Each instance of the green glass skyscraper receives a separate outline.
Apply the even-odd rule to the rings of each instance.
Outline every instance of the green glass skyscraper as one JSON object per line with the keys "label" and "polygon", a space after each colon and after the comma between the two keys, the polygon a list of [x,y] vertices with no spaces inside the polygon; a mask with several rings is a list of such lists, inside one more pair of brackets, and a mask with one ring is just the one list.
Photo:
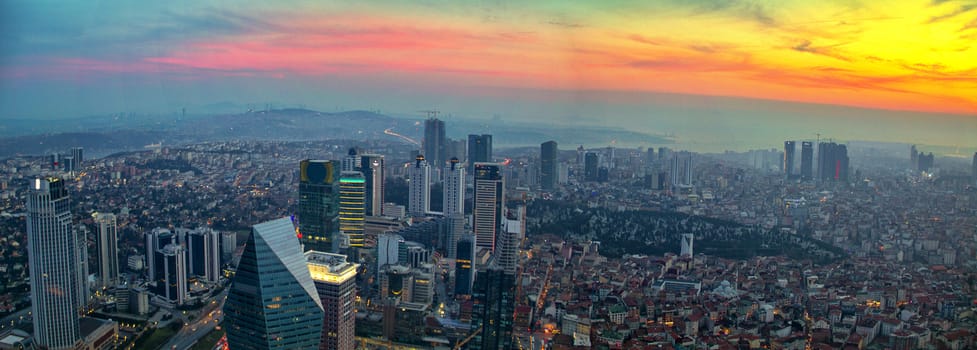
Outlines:
{"label": "green glass skyscraper", "polygon": [[298,213],[298,236],[305,250],[314,250],[328,252],[336,252],[338,248],[336,238],[339,230],[338,219],[339,206],[338,195],[338,182],[333,162],[326,160],[302,160],[300,164],[300,175]]}
{"label": "green glass skyscraper", "polygon": [[502,268],[490,267],[477,272],[472,293],[473,304],[471,330],[475,331],[481,329],[468,344],[470,350],[494,349],[513,349],[512,339],[515,301],[514,291],[515,281],[514,275],[507,273]]}
{"label": "green glass skyscraper", "polygon": [[317,349],[320,343],[323,318],[323,308],[301,247],[294,233],[295,227],[289,218],[282,218],[253,226],[231,286],[224,308],[226,319],[227,341],[230,349]]}

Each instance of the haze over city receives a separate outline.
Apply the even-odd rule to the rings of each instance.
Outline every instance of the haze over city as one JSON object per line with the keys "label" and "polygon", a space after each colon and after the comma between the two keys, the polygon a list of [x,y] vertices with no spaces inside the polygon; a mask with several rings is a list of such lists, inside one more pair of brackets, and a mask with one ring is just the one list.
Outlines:
{"label": "haze over city", "polygon": [[894,3],[839,3],[723,1],[597,2],[516,4],[503,1],[469,3],[392,1],[357,4],[305,1],[276,3],[175,1],[151,4],[109,1],[70,3],[4,2],[0,58],[0,118],[44,120],[121,113],[157,114],[242,112],[252,106],[304,107],[323,111],[374,110],[396,116],[420,117],[417,111],[433,108],[460,118],[617,126],[660,135],[670,135],[690,149],[707,151],[742,150],[761,147],[785,137],[813,140],[816,132],[838,140],[894,141],[977,149],[977,64],[974,59],[977,30],[974,5],[958,1],[902,1]]}
{"label": "haze over city", "polygon": [[288,349],[370,350],[829,350],[977,350],[977,0],[869,1],[666,0],[530,1],[151,1],[105,0],[78,2],[0,0],[0,349],[253,350]]}

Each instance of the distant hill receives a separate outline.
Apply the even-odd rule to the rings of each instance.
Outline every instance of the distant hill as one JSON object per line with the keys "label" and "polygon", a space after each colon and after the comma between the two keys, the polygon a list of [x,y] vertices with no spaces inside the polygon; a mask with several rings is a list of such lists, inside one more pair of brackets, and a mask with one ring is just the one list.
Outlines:
{"label": "distant hill", "polygon": [[[208,141],[239,140],[319,140],[334,139],[399,141],[396,137],[383,134],[388,129],[420,142],[423,135],[423,119],[399,118],[368,111],[349,111],[332,113],[296,108],[203,115],[136,115],[98,116],[46,121],[12,120],[4,128],[6,137],[0,138],[0,158],[18,154],[37,155],[67,151],[70,147],[83,146],[90,155],[141,149],[144,145],[162,142],[165,146]],[[664,137],[616,128],[551,125],[545,121],[510,123],[460,119],[446,120],[449,137],[466,141],[468,134],[492,134],[495,148],[527,146],[536,146],[548,140],[555,140],[565,147],[574,147],[581,144],[590,147],[668,144],[673,142]]]}
{"label": "distant hill", "polygon": [[119,130],[110,132],[73,132],[53,134],[48,134],[0,138],[0,158],[6,158],[17,154],[30,155],[42,155],[54,153],[66,153],[72,147],[84,147],[87,152],[93,150],[111,150],[120,151],[142,149],[145,145],[155,142],[162,137],[166,137],[166,133],[136,130]]}
{"label": "distant hill", "polygon": [[351,111],[335,113],[327,113],[304,109],[283,109],[277,110],[217,115],[198,119],[178,126],[175,131],[192,139],[205,140],[243,139],[291,140],[357,139],[388,137],[383,135],[383,130],[387,128],[405,127],[413,122],[403,119],[399,119],[367,111]]}

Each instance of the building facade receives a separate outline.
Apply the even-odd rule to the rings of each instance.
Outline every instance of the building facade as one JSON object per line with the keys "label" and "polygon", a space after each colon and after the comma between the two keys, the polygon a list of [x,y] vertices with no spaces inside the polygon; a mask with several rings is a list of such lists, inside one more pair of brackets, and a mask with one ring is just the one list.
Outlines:
{"label": "building facade", "polygon": [[423,155],[418,155],[409,169],[408,215],[412,217],[425,217],[430,210],[430,189],[431,169]]}
{"label": "building facade", "polygon": [[473,229],[477,246],[491,250],[495,250],[496,238],[503,218],[505,187],[501,169],[503,165],[496,163],[476,163],[474,177],[473,214]]}
{"label": "building facade", "polygon": [[557,169],[558,161],[558,146],[556,141],[548,141],[541,144],[540,161],[540,184],[543,190],[553,190],[557,183],[558,173]]}
{"label": "building facade", "polygon": [[336,237],[338,233],[338,182],[333,162],[326,160],[302,160],[300,164],[300,174],[298,216],[298,235],[305,250],[334,251],[337,247]]}
{"label": "building facade", "polygon": [[361,172],[357,171],[342,171],[340,178],[339,201],[339,230],[347,247],[358,248],[365,246],[365,208],[366,204],[365,183],[365,179]]}
{"label": "building facade", "polygon": [[467,163],[469,172],[473,172],[474,170],[475,163],[480,162],[492,162],[492,135],[486,134],[480,135],[470,134],[468,136]]}
{"label": "building facade", "polygon": [[115,215],[110,213],[95,213],[93,217],[96,227],[96,254],[97,258],[98,286],[101,290],[116,286],[119,281],[119,271],[117,220]]}
{"label": "building facade", "polygon": [[295,234],[295,228],[290,218],[282,218],[253,226],[240,261],[237,272],[233,278],[224,308],[228,347],[232,349],[313,349],[319,347],[323,320],[323,307],[300,244]]}
{"label": "building facade", "polygon": [[379,216],[383,215],[382,208],[384,201],[385,162],[384,156],[375,154],[364,154],[360,156],[360,166],[359,171],[362,172],[365,180],[365,195],[366,201],[365,214],[368,216]]}
{"label": "building facade", "polygon": [[445,125],[444,121],[434,118],[430,118],[425,121],[425,126],[422,150],[430,163],[437,167],[443,166],[446,159],[445,157],[447,142],[445,130]]}
{"label": "building facade", "polygon": [[471,331],[479,331],[468,344],[468,349],[477,350],[513,349],[512,335],[515,305],[514,294],[515,276],[497,268],[479,269],[476,276],[472,295],[473,305],[472,312]]}
{"label": "building facade", "polygon": [[355,333],[355,315],[354,304],[356,297],[356,289],[355,278],[358,265],[347,262],[344,255],[312,251],[307,251],[305,255],[309,270],[315,285],[323,310],[322,337],[319,348],[323,350],[352,350],[356,347],[354,341]]}
{"label": "building facade", "polygon": [[79,316],[84,306],[81,295],[84,285],[80,275],[79,242],[75,234],[70,211],[70,198],[64,181],[57,178],[34,179],[27,196],[27,226],[29,271],[31,279],[31,293],[34,336],[37,345],[51,349],[72,349],[83,340],[79,327]]}
{"label": "building facade", "polygon": [[795,141],[784,141],[784,155],[783,168],[787,179],[794,179],[794,165],[796,149],[796,145]]}

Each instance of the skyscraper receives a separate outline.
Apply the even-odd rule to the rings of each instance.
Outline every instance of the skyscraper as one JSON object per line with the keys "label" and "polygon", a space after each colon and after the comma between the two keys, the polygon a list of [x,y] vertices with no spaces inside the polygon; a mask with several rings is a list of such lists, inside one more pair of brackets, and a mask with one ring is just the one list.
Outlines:
{"label": "skyscraper", "polygon": [[187,256],[185,248],[178,244],[168,244],[159,251],[162,256],[162,275],[163,285],[158,287],[161,296],[174,303],[181,305],[185,303],[188,297],[187,270]]}
{"label": "skyscraper", "polygon": [[503,218],[504,208],[504,180],[502,174],[501,164],[495,163],[476,163],[474,175],[473,218],[473,229],[478,247],[494,250],[496,244],[495,240]]}
{"label": "skyscraper", "polygon": [[149,281],[161,281],[163,278],[163,261],[162,254],[158,252],[168,244],[177,243],[175,236],[172,232],[167,229],[161,228],[156,228],[145,234],[145,239],[147,274]]}
{"label": "skyscraper", "polygon": [[384,189],[385,173],[384,156],[375,154],[365,154],[360,156],[361,162],[359,170],[362,172],[365,180],[365,197],[366,201],[365,214],[368,216],[382,216],[382,208],[384,201]]}
{"label": "skyscraper", "polygon": [[315,285],[323,310],[322,337],[319,348],[323,350],[329,349],[346,350],[354,350],[355,324],[355,315],[353,304],[356,298],[356,289],[355,278],[358,265],[347,262],[344,255],[326,253],[314,251],[307,251],[305,255],[310,273]]}
{"label": "skyscraper", "polygon": [[525,220],[525,208],[520,206],[507,210],[506,216],[503,220],[503,224],[498,237],[495,250],[495,256],[496,264],[508,274],[515,274],[518,266],[519,247],[521,239],[524,234]]}
{"label": "skyscraper", "polygon": [[323,306],[310,272],[307,260],[295,235],[293,224],[287,217],[254,225],[249,236],[236,273],[233,278],[224,308],[228,344],[231,349],[312,349],[319,347],[323,325]]}
{"label": "skyscraper", "polygon": [[584,172],[586,181],[597,181],[598,176],[599,158],[597,153],[591,152],[587,152],[584,157]]}
{"label": "skyscraper", "polygon": [[80,164],[82,164],[84,160],[83,149],[82,147],[74,147],[70,149],[71,156],[73,157],[76,166],[75,167],[76,169],[80,168]]}
{"label": "skyscraper", "polygon": [[358,171],[361,164],[360,156],[357,153],[356,148],[350,148],[347,157],[343,159],[342,163],[342,167],[341,171]]}
{"label": "skyscraper", "polygon": [[787,179],[794,179],[794,161],[795,157],[796,147],[795,141],[785,141],[784,144],[785,153],[784,154],[784,162],[783,166],[785,174]]}
{"label": "skyscraper", "polygon": [[849,159],[847,155],[847,147],[842,144],[837,144],[833,142],[823,142],[818,145],[818,180],[823,181],[837,181],[846,182],[848,178]]}
{"label": "skyscraper", "polygon": [[674,152],[672,155],[670,174],[671,183],[673,187],[687,187],[692,186],[693,178],[693,153],[686,151],[681,151],[679,152]]}
{"label": "skyscraper", "polygon": [[83,282],[79,277],[80,259],[77,255],[79,242],[73,228],[68,191],[63,180],[56,178],[35,179],[27,195],[27,225],[29,270],[30,274],[34,337],[37,344],[50,349],[65,349],[74,348],[83,339],[79,329],[79,315],[84,305],[80,296],[84,287]]}
{"label": "skyscraper", "polygon": [[448,258],[455,258],[456,254],[456,243],[464,233],[465,227],[464,207],[465,181],[465,169],[459,165],[460,163],[457,158],[452,158],[445,170],[445,180],[443,184],[443,206],[445,221],[445,238],[444,247],[447,253]]}
{"label": "skyscraper", "polygon": [[471,327],[472,332],[481,329],[468,344],[468,349],[475,350],[513,349],[512,336],[515,304],[514,295],[515,276],[497,267],[490,267],[485,269],[479,269],[475,279],[472,295],[473,303]]}
{"label": "skyscraper", "polygon": [[400,247],[405,243],[405,239],[399,235],[391,233],[378,234],[377,243],[377,259],[376,268],[378,279],[384,266],[398,263]]}
{"label": "skyscraper", "polygon": [[813,179],[813,156],[814,152],[813,147],[813,143],[808,141],[803,141],[801,148],[801,167],[800,171],[801,179],[805,181],[809,181]]}
{"label": "skyscraper", "polygon": [[343,171],[340,176],[339,209],[339,229],[344,238],[345,244],[349,247],[358,248],[364,246],[365,242],[365,179],[361,172],[355,171]]}
{"label": "skyscraper", "polygon": [[338,230],[338,191],[333,162],[326,160],[302,160],[300,164],[300,176],[298,214],[299,227],[298,234],[305,250],[335,251],[336,237]]}
{"label": "skyscraper", "polygon": [[475,241],[473,235],[466,235],[458,240],[456,248],[455,273],[455,283],[454,294],[459,295],[471,295],[475,274],[474,265]]}
{"label": "skyscraper", "polygon": [[66,172],[72,172],[76,170],[76,161],[75,161],[73,156],[67,155],[61,157],[61,161],[63,168],[62,170]]}
{"label": "skyscraper", "polygon": [[430,163],[437,167],[443,166],[446,159],[445,157],[446,145],[447,140],[445,134],[445,122],[436,118],[430,118],[425,121],[425,128],[423,141],[423,151]]}
{"label": "skyscraper", "polygon": [[445,216],[456,213],[459,214],[464,214],[465,174],[465,169],[459,166],[460,161],[456,158],[452,158],[446,168],[445,175],[445,181],[443,187],[443,210]]}
{"label": "skyscraper", "polygon": [[492,135],[486,134],[480,135],[470,134],[468,137],[468,158],[467,156],[468,171],[474,172],[475,163],[480,162],[492,162]]}
{"label": "skyscraper", "polygon": [[977,152],[975,152],[975,153],[972,160],[972,178],[971,185],[973,186],[977,186]]}
{"label": "skyscraper", "polygon": [[98,277],[98,287],[104,289],[116,286],[119,281],[119,268],[117,240],[118,242],[116,215],[109,213],[96,213],[93,215],[96,227],[96,249]]}
{"label": "skyscraper", "polygon": [[910,169],[914,170],[914,171],[918,169],[918,165],[917,167],[919,154],[916,145],[912,145],[910,149]]}
{"label": "skyscraper", "polygon": [[541,187],[545,190],[553,190],[557,183],[557,178],[558,174],[557,169],[558,144],[554,141],[548,141],[541,144],[540,171]]}
{"label": "skyscraper", "polygon": [[220,277],[220,259],[221,257],[220,244],[221,237],[219,233],[209,228],[202,227],[190,231],[186,231],[184,239],[186,243],[188,274],[202,277],[209,282],[218,282]]}
{"label": "skyscraper", "polygon": [[409,186],[408,215],[412,217],[425,217],[430,210],[430,168],[423,155],[418,155],[409,169]]}

